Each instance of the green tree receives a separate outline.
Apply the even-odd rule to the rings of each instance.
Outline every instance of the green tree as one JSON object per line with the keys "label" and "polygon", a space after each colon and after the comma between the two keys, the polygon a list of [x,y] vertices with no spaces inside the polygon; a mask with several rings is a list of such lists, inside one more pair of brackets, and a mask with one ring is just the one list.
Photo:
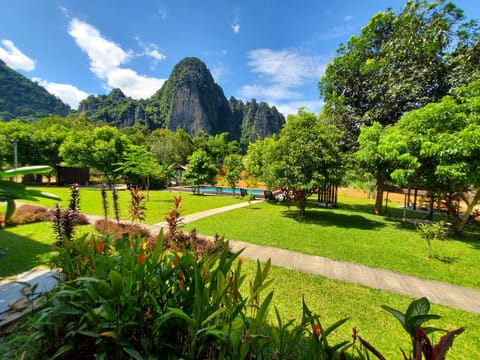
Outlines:
{"label": "green tree", "polygon": [[[409,0],[397,15],[392,9],[375,14],[358,36],[352,36],[347,45],[341,45],[334,60],[327,66],[326,72],[319,84],[320,93],[326,102],[323,112],[330,122],[338,126],[345,133],[342,142],[344,151],[355,151],[358,147],[358,134],[363,125],[370,125],[377,122],[383,127],[397,122],[404,113],[439,100],[448,92],[452,85],[449,81],[449,74],[455,66],[452,63],[452,49],[456,43],[460,47],[473,47],[472,42],[478,35],[475,27],[460,23],[464,20],[463,12],[452,4],[443,0],[439,0],[429,3],[424,0]],[[376,213],[383,200],[383,179],[378,178],[377,183]],[[468,70],[463,70],[459,64],[456,68],[459,73],[467,74]],[[461,62],[457,55],[457,62]]]}
{"label": "green tree", "polygon": [[239,146],[237,140],[229,141],[228,138],[229,133],[225,132],[224,133],[213,135],[215,136],[209,136],[208,147],[208,151],[207,151],[212,158],[217,164],[222,164],[226,156],[240,152],[239,151]]}
{"label": "green tree", "polygon": [[[412,158],[414,161],[400,163],[390,176],[398,183],[415,187],[424,187],[436,192],[446,200],[450,220],[458,233],[463,231],[470,215],[480,198],[480,116],[480,79],[468,85],[458,89],[453,96],[444,97],[441,101],[407,113],[391,130],[396,133],[395,139],[399,139],[406,144],[404,149],[397,149],[396,140],[386,138],[384,142],[390,146],[392,157],[399,159]],[[458,216],[454,202],[455,197],[461,198],[467,207],[462,215]]]}
{"label": "green tree", "polygon": [[102,173],[107,183],[112,185],[118,173],[115,171],[122,160],[123,154],[128,144],[128,140],[126,136],[120,134],[118,129],[108,126],[102,126],[90,131],[77,131],[70,134],[65,140],[60,147],[60,154],[64,163],[68,166],[77,166],[81,167],[86,166],[92,167]]}
{"label": "green tree", "polygon": [[189,155],[191,155],[194,149],[191,137],[184,129],[178,129],[174,132],[167,129],[155,129],[148,137],[147,143],[150,145],[150,149],[155,156],[158,162],[170,165],[178,165],[185,164]]}
{"label": "green tree", "polygon": [[34,125],[31,137],[32,152],[35,157],[32,162],[37,163],[46,164],[53,167],[61,162],[61,158],[59,154],[59,149],[61,145],[70,133],[84,129],[93,128],[81,119],[69,118],[65,118],[54,115],[49,116],[38,120]]}
{"label": "green tree", "polygon": [[200,185],[205,184],[213,184],[217,173],[217,169],[215,165],[211,164],[210,158],[206,152],[202,150],[197,150],[188,158],[188,162],[187,167],[183,175],[183,180],[186,184],[191,185],[196,187],[197,194],[201,193],[200,192]]}
{"label": "green tree", "polygon": [[161,169],[159,164],[152,153],[148,151],[146,146],[129,144],[123,154],[123,158],[121,163],[117,164],[118,166],[115,171],[121,173],[127,180],[130,185],[138,185],[139,180],[143,188],[147,193],[147,199],[149,198],[150,180],[153,177],[159,177],[161,173]]}
{"label": "green tree", "polygon": [[233,196],[235,196],[235,191],[237,182],[241,179],[241,174],[244,168],[241,155],[231,154],[225,157],[224,164],[226,168],[226,174],[225,176],[230,187],[232,188]]}
{"label": "green tree", "polygon": [[146,139],[148,139],[149,131],[147,127],[145,125],[137,123],[136,125],[130,126],[125,127],[120,130],[121,134],[126,135],[131,143],[137,145],[145,145],[147,144]]}
{"label": "green tree", "polygon": [[269,165],[273,160],[273,150],[277,140],[275,133],[272,137],[264,138],[248,145],[247,153],[245,156],[245,168],[249,177],[253,178],[255,182],[260,179],[264,181],[268,189],[274,189],[274,176],[271,175]]}
{"label": "green tree", "polygon": [[405,137],[400,134],[390,127],[384,128],[376,121],[370,126],[366,126],[362,127],[358,140],[359,144],[359,150],[354,154],[353,158],[359,169],[357,170],[376,178],[376,189],[374,213],[378,215],[382,214],[383,190],[387,182],[391,179],[390,174],[397,168],[401,166],[414,169],[417,165],[416,159],[405,152],[407,146]]}
{"label": "green tree", "polygon": [[31,136],[34,130],[34,124],[28,124],[15,120],[17,121],[4,122],[0,122],[0,167],[6,167],[13,168],[14,166],[13,162],[14,154],[14,140],[17,144],[17,165],[32,165],[32,140]]}
{"label": "green tree", "polygon": [[336,127],[327,124],[312,113],[300,109],[297,115],[290,115],[287,122],[281,131],[279,140],[275,143],[272,153],[272,158],[266,165],[268,174],[267,181],[272,185],[292,194],[300,209],[300,216],[305,216],[306,200],[316,189],[323,188],[329,183],[338,183],[342,174],[342,159],[337,145],[340,134]]}

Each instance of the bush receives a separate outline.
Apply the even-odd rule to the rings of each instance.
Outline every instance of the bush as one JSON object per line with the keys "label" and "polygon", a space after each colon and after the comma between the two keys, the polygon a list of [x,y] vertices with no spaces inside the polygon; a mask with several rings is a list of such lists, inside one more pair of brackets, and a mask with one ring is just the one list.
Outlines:
{"label": "bush", "polygon": [[[55,211],[46,207],[28,204],[24,204],[19,207],[11,218],[7,222],[8,225],[19,225],[37,222],[46,221],[53,221]],[[88,218],[83,214],[78,213],[76,220],[76,224],[80,225],[84,225],[89,224]]]}
{"label": "bush", "polygon": [[12,216],[7,222],[8,225],[18,225],[31,223],[49,220],[49,209],[44,207],[26,204],[19,207]]}
{"label": "bush", "polygon": [[150,232],[145,228],[137,224],[125,223],[117,222],[103,219],[95,221],[94,227],[97,231],[103,234],[112,235],[116,240],[120,240],[126,233],[130,237],[134,237],[138,236],[144,238],[150,238],[151,236]]}

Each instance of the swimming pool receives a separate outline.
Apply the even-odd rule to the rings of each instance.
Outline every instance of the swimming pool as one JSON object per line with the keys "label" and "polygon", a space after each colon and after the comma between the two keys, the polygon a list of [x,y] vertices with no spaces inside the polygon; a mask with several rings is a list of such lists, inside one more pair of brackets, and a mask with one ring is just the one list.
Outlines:
{"label": "swimming pool", "polygon": [[[228,187],[221,187],[203,186],[204,185],[200,186],[200,191],[203,192],[209,192],[227,194],[232,194],[232,188]],[[244,190],[246,190],[248,194],[259,195],[264,195],[264,190],[258,189],[248,189],[248,188]],[[240,194],[240,188],[235,188],[235,194],[241,195]],[[194,187],[189,187],[193,190]]]}

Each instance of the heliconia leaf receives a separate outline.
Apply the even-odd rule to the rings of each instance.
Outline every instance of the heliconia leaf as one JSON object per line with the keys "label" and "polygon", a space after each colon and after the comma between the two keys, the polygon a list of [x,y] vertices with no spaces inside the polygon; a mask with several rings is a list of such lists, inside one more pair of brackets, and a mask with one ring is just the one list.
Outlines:
{"label": "heliconia leaf", "polygon": [[73,348],[73,344],[66,344],[62,346],[55,352],[55,353],[51,359],[53,359],[52,360],[60,357],[64,354],[69,351]]}
{"label": "heliconia leaf", "polygon": [[144,357],[134,349],[132,348],[128,348],[124,347],[123,350],[135,360],[144,360]]}
{"label": "heliconia leaf", "polygon": [[421,359],[422,357],[422,353],[424,354],[426,359],[431,360],[432,358],[432,346],[430,340],[425,333],[421,327],[417,327],[415,330],[415,350],[414,348],[415,355],[415,359]]}
{"label": "heliconia leaf", "polygon": [[431,320],[436,320],[441,318],[441,316],[433,314],[427,315],[429,314],[425,315],[421,315],[415,316],[409,319],[409,323],[408,324],[411,329],[415,329],[415,328],[420,326],[424,323]]}
{"label": "heliconia leaf", "polygon": [[116,298],[120,297],[123,291],[123,283],[122,276],[117,272],[112,270],[109,274],[109,278],[111,282],[112,292],[112,297]]}
{"label": "heliconia leaf", "polygon": [[349,318],[346,318],[342,319],[329,326],[324,332],[323,336],[326,337],[333,331],[337,328],[339,327],[347,321],[349,320]]}
{"label": "heliconia leaf", "polygon": [[117,339],[118,337],[117,333],[113,331],[105,331],[107,332],[103,332],[99,334],[102,337],[111,337],[109,338]]}
{"label": "heliconia leaf", "polygon": [[381,360],[385,360],[385,357],[373,346],[368,342],[359,336],[358,337],[358,338],[361,344],[379,359]]}
{"label": "heliconia leaf", "polygon": [[456,336],[462,333],[465,329],[462,327],[455,330],[449,332],[442,337],[437,345],[434,346],[433,351],[433,360],[443,360],[445,357],[446,353],[453,344],[453,342]]}

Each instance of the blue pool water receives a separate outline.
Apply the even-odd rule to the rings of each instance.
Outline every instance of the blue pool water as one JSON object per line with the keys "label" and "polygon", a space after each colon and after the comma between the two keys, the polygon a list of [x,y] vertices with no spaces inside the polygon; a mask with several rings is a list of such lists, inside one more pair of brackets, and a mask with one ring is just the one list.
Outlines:
{"label": "blue pool water", "polygon": [[[232,194],[232,188],[228,187],[220,187],[204,186],[200,186],[200,191],[212,192],[221,193]],[[256,189],[246,189],[248,194],[258,195],[262,195],[264,194],[264,190]],[[236,194],[240,195],[240,189],[236,187],[235,191],[235,195]]]}

